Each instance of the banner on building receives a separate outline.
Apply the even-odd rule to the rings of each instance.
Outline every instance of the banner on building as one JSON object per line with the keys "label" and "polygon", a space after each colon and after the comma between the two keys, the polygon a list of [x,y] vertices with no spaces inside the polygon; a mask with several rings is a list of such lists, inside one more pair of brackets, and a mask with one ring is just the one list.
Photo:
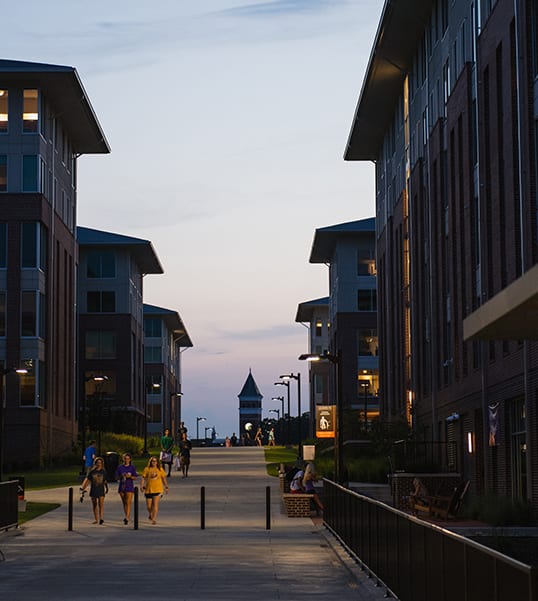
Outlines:
{"label": "banner on building", "polygon": [[499,402],[492,404],[488,405],[489,425],[489,446],[497,446],[497,434],[499,421],[498,420],[498,416]]}
{"label": "banner on building", "polygon": [[335,438],[336,432],[336,405],[316,405],[316,438]]}

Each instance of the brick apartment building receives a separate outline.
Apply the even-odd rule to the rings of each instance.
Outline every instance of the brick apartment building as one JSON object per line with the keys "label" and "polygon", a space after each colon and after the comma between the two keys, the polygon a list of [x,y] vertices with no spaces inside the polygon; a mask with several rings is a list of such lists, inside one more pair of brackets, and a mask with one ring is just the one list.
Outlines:
{"label": "brick apartment building", "polygon": [[538,293],[534,268],[538,261],[537,211],[538,65],[538,4],[527,0],[478,2],[466,0],[396,0],[385,4],[346,148],[345,160],[367,160],[375,162],[380,370],[383,415],[390,420],[405,419],[413,426],[416,436],[438,448],[453,449],[444,456],[446,469],[455,469],[471,480],[473,491],[530,500],[538,507],[538,356],[536,312],[522,308],[523,299],[535,306]]}
{"label": "brick apartment building", "polygon": [[76,70],[72,67],[6,60],[0,60],[0,366],[3,371],[24,366],[26,374],[7,373],[2,379],[4,386],[0,393],[3,406],[2,459],[8,467],[15,459],[20,463],[34,463],[71,449],[77,435],[75,363],[76,359],[75,336],[76,332],[75,295],[77,256],[75,234],[77,198],[77,159],[84,154],[109,153],[109,147]]}

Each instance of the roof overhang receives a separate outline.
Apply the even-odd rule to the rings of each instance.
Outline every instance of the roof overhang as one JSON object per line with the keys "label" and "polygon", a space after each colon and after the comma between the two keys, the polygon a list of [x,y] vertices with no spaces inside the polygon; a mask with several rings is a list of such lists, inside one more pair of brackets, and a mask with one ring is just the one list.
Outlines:
{"label": "roof overhang", "polygon": [[386,0],[373,46],[344,154],[344,160],[366,160],[377,161],[384,136],[392,120],[395,105],[401,95],[403,83],[412,65],[414,55],[422,37],[432,9],[433,0]]}
{"label": "roof overhang", "polygon": [[535,265],[502,291],[497,294],[463,320],[463,335],[465,340],[538,340],[538,265]]}
{"label": "roof overhang", "polygon": [[7,88],[11,85],[42,90],[55,114],[64,124],[74,151],[78,154],[93,154],[110,153],[110,148],[92,107],[75,67],[10,60],[0,60],[0,88]]}

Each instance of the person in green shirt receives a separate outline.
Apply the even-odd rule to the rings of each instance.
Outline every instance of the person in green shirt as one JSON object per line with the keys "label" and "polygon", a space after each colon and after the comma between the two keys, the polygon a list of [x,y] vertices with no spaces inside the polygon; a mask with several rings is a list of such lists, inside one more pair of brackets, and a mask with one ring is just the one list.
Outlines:
{"label": "person in green shirt", "polygon": [[173,454],[172,451],[174,443],[174,439],[170,434],[169,428],[165,429],[160,441],[161,446],[161,450],[160,459],[162,464],[168,468],[168,477],[171,477],[171,471]]}

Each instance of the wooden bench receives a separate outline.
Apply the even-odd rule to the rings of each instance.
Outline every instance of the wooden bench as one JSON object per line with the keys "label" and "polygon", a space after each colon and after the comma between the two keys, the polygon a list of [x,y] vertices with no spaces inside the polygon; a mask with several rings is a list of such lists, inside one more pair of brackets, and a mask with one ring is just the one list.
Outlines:
{"label": "wooden bench", "polygon": [[312,495],[300,493],[297,494],[293,493],[283,493],[282,498],[286,511],[288,517],[311,517],[311,505]]}
{"label": "wooden bench", "polygon": [[425,513],[431,517],[438,517],[444,519],[456,516],[461,506],[464,497],[469,487],[470,482],[468,480],[462,482],[457,486],[448,489],[442,486],[435,495],[424,497],[424,499],[416,501],[413,506],[414,513]]}

